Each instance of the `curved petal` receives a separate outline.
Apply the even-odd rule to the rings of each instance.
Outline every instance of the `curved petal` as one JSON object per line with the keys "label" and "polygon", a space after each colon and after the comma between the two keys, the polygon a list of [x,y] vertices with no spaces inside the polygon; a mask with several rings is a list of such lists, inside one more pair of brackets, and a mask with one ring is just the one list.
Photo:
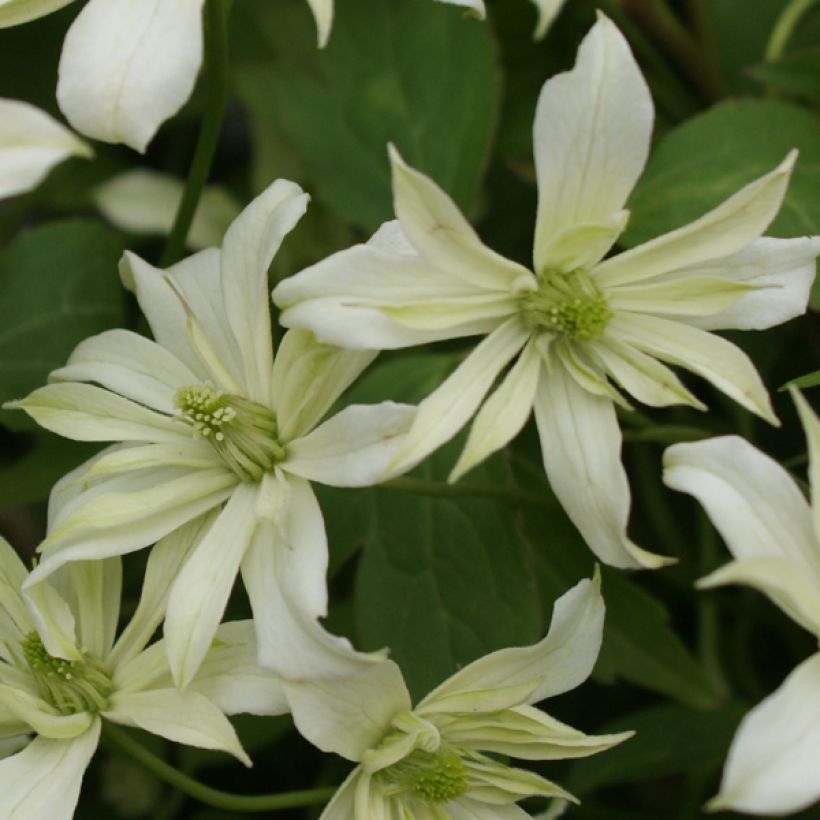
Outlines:
{"label": "curved petal", "polygon": [[653,107],[650,93],[625,39],[609,19],[599,14],[599,19],[581,44],[574,70],[549,79],[541,91],[534,123],[534,145],[539,194],[534,253],[535,267],[538,272],[553,263],[551,245],[563,230],[579,224],[612,226],[610,241],[602,245],[601,256],[616,238],[623,223],[611,220],[621,209],[644,167],[648,154],[653,118]]}
{"label": "curved petal", "polygon": [[70,740],[54,740],[38,736],[22,751],[0,761],[0,781],[5,785],[0,792],[0,816],[11,818],[48,818],[52,820],[71,820],[74,814],[84,774],[98,745],[101,721],[97,718],[85,733]]}
{"label": "curved petal", "polygon": [[811,490],[811,504],[815,535],[817,539],[818,548],[815,554],[820,553],[820,420],[798,389],[791,387],[790,392],[797,408],[807,441],[809,460],[809,478]]}
{"label": "curved petal", "polygon": [[0,28],[15,26],[47,15],[69,4],[72,0],[25,0],[21,2],[17,0],[0,0]]}
{"label": "curved petal", "polygon": [[309,480],[340,487],[368,486],[379,482],[388,466],[399,449],[416,415],[416,407],[392,402],[383,402],[377,405],[352,405],[345,408],[306,436],[288,444],[288,458],[282,465],[282,469]]}
{"label": "curved petal", "polygon": [[268,294],[268,269],[286,234],[290,232],[305,212],[309,198],[297,184],[279,178],[245,208],[226,233],[221,258],[221,287],[228,322],[238,345],[245,383],[249,397],[267,406],[271,399],[271,373],[273,362],[273,351]]}
{"label": "curved petal", "polygon": [[483,803],[465,796],[447,804],[447,811],[451,820],[529,820],[531,816],[516,804],[498,805]]}
{"label": "curved petal", "polygon": [[143,153],[159,126],[184,104],[192,92],[202,59],[203,42],[201,12],[203,0],[90,0],[77,17],[66,35],[60,62],[57,95],[61,110],[78,131],[101,141],[126,144]]}
{"label": "curved petal", "polygon": [[563,507],[594,553],[607,564],[625,568],[657,568],[674,560],[651,553],[635,545],[625,534],[631,501],[628,481],[620,459],[621,435],[612,401],[582,390],[565,371],[560,361],[556,361],[550,371],[543,370],[534,407],[546,472],[552,488]]}
{"label": "curved petal", "polygon": [[796,668],[778,689],[749,712],[741,723],[730,748],[719,793],[708,805],[713,810],[728,809],[756,814],[787,814],[803,809],[820,798],[820,781],[816,776],[816,761],[820,755],[820,655],[815,654]]}
{"label": "curved petal", "polygon": [[[8,711],[38,734],[56,740],[63,740],[76,738],[85,733],[95,720],[95,716],[86,711],[64,716],[38,696],[23,688],[13,685],[0,684],[0,702]],[[25,684],[31,686],[30,679]]]}
{"label": "curved petal", "polygon": [[538,12],[538,23],[534,35],[535,39],[540,39],[545,36],[553,20],[557,17],[566,0],[532,0],[536,5]]}
{"label": "curved petal", "polygon": [[334,0],[307,0],[316,22],[318,41],[318,47],[323,48],[327,43],[330,35],[334,14]]}
{"label": "curved petal", "polygon": [[[25,102],[8,99],[0,99],[0,199],[31,191],[41,182],[54,166],[71,156],[91,157],[93,153],[90,147],[46,113]],[[0,3],[0,28],[3,28],[3,7]]]}
{"label": "curved petal", "polygon": [[26,637],[33,627],[31,616],[20,591],[28,575],[28,571],[14,549],[0,535],[0,637],[0,656],[7,661],[11,660],[7,644],[16,645]]}
{"label": "curved petal", "polygon": [[122,563],[119,557],[96,561],[74,561],[65,569],[68,576],[68,602],[75,615],[78,645],[100,658],[107,658],[113,644],[119,620],[122,588]]}

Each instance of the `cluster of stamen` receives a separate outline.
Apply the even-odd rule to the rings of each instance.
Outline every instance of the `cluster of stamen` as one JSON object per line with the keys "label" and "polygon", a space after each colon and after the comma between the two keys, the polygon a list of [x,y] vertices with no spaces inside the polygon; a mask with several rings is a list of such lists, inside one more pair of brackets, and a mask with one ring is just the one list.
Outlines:
{"label": "cluster of stamen", "polygon": [[226,464],[244,481],[257,481],[277,463],[285,459],[285,450],[278,440],[278,427],[274,413],[266,407],[241,396],[226,393],[217,389],[213,385],[205,383],[182,388],[177,391],[175,402],[180,411],[180,418],[193,427],[196,436],[208,441]]}
{"label": "cluster of stamen", "polygon": [[381,772],[380,775],[385,783],[387,793],[409,793],[420,799],[433,804],[445,803],[462,795],[468,790],[467,769],[458,754],[450,748],[442,744],[437,750],[432,752],[417,748],[409,755]]}
{"label": "cluster of stamen", "polygon": [[585,271],[579,269],[568,272],[545,271],[538,275],[538,289],[522,293],[520,300],[521,316],[526,326],[534,331],[543,330],[583,341],[590,341],[600,336],[613,314],[609,309],[605,297],[592,281]]}
{"label": "cluster of stamen", "polygon": [[39,696],[64,716],[84,712],[96,713],[107,709],[113,689],[110,670],[103,662],[89,654],[84,653],[81,659],[72,661],[52,656],[46,650],[40,637],[36,632],[31,632],[21,643],[23,655]]}

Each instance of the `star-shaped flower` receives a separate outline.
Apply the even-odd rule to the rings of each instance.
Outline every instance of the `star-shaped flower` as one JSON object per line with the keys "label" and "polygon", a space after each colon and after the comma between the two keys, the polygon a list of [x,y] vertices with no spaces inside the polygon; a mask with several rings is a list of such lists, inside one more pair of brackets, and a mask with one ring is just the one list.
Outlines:
{"label": "star-shaped flower", "polygon": [[390,661],[381,662],[354,676],[323,681],[284,682],[295,722],[301,733],[320,748],[359,763],[322,814],[321,820],[372,820],[376,818],[413,818],[417,820],[519,820],[529,816],[514,803],[534,795],[574,799],[557,785],[532,772],[512,767],[491,755],[541,761],[580,757],[600,752],[630,737],[632,732],[590,737],[534,708],[531,704],[574,688],[588,677],[597,658],[602,636],[604,606],[597,579],[580,583],[556,602],[549,634],[536,645],[498,650],[462,668],[413,708],[398,665]]}
{"label": "star-shaped flower", "polygon": [[[805,310],[820,238],[779,239],[759,238],[780,208],[795,155],[744,188],[698,220],[626,252],[604,258],[628,222],[625,201],[642,170],[648,154],[653,116],[652,99],[624,37],[603,15],[581,45],[575,69],[550,79],[542,90],[536,114],[534,140],[539,193],[533,271],[488,249],[449,198],[432,180],[405,164],[391,148],[396,223],[389,223],[379,232],[393,247],[358,246],[335,255],[280,283],[273,293],[286,326],[312,329],[321,340],[353,348],[396,348],[475,335],[487,335],[451,375],[422,405],[393,468],[409,468],[456,434],[478,410],[467,444],[451,476],[453,481],[518,434],[534,407],[547,475],[558,498],[596,555],[607,564],[624,567],[658,567],[666,560],[638,547],[625,535],[631,495],[620,457],[621,437],[614,405],[629,406],[620,389],[651,406],[682,404],[704,408],[665,363],[672,363],[697,373],[751,411],[776,424],[765,389],[752,363],[738,347],[706,331],[719,328],[760,329],[781,323]],[[484,401],[495,380],[511,365],[494,393]]]}
{"label": "star-shaped flower", "polygon": [[91,459],[55,486],[52,497],[65,499],[51,516],[40,562],[27,584],[36,584],[66,562],[109,557],[147,546],[176,528],[224,506],[216,519],[203,524],[201,540],[179,573],[170,595],[165,631],[171,665],[179,686],[191,679],[211,643],[240,568],[256,619],[261,661],[282,673],[299,676],[322,673],[335,654],[348,651],[320,629],[315,620],[326,613],[327,545],[322,515],[309,482],[313,480],[340,487],[374,484],[386,470],[412,420],[415,408],[388,402],[375,406],[351,405],[317,427],[335,401],[377,354],[372,351],[344,351],[319,343],[305,330],[286,333],[274,362],[266,272],[281,241],[305,210],[307,198],[295,184],[279,179],[245,209],[228,230],[222,249],[204,250],[164,272],[127,253],[122,269],[148,320],[156,342],[124,329],[109,331],[83,341],[49,384],[15,404],[49,430],[77,440],[122,442]]}
{"label": "star-shaped flower", "polygon": [[[786,470],[740,437],[728,436],[667,448],[664,457],[664,480],[670,487],[691,494],[699,501],[722,536],[735,560],[699,581],[701,589],[734,583],[747,584],[765,593],[781,610],[820,639],[820,421],[796,389],[793,393],[807,437],[810,462],[811,506]],[[709,807],[759,814],[783,814],[797,811],[820,799],[820,787],[816,767],[820,749],[820,654],[815,654],[800,664],[774,693],[757,705],[742,721],[731,746],[718,795]]]}
{"label": "star-shaped flower", "polygon": [[265,715],[283,714],[289,710],[277,676],[257,666],[253,628],[250,621],[223,623],[197,675],[183,691],[173,686],[162,641],[145,648],[162,619],[171,576],[193,541],[196,532],[189,526],[159,543],[149,559],[141,599],[130,623],[115,640],[120,609],[121,559],[74,563],[60,571],[58,579],[64,598],[48,582],[37,587],[30,601],[20,592],[28,572],[10,546],[0,538],[0,721],[3,737],[36,734],[22,750],[0,761],[0,817],[41,818],[68,820],[73,816],[84,773],[96,749],[104,720],[145,730],[179,743],[225,751],[251,765],[226,715],[243,712]]}

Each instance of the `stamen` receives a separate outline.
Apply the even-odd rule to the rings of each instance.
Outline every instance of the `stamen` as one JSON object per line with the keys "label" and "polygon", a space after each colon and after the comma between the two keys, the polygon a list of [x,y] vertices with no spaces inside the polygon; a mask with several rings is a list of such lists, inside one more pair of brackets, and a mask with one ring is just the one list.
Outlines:
{"label": "stamen", "polygon": [[385,782],[386,794],[408,792],[429,803],[437,804],[447,802],[460,796],[468,790],[468,784],[466,768],[459,755],[452,749],[443,745],[433,753],[419,748],[403,759],[379,773],[379,777]]}

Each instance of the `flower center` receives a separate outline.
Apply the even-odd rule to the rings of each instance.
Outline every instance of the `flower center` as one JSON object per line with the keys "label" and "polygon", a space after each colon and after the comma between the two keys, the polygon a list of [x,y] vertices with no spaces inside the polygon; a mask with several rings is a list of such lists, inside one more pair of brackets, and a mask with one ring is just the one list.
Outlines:
{"label": "flower center", "polygon": [[435,804],[448,802],[464,794],[468,789],[467,771],[459,755],[449,747],[442,745],[433,753],[418,748],[409,755],[381,772],[381,776],[387,780],[396,791],[409,792],[426,802]]}
{"label": "flower center", "polygon": [[70,661],[52,656],[47,652],[39,635],[32,631],[21,643],[23,654],[40,697],[64,715],[88,712],[96,713],[107,709],[113,689],[110,669],[101,661],[92,655],[84,653],[81,660]]}
{"label": "flower center", "polygon": [[227,466],[245,481],[257,481],[277,463],[285,458],[285,450],[278,440],[278,427],[274,413],[264,406],[240,396],[225,393],[216,389],[213,385],[206,383],[178,389],[174,402],[180,411],[180,417],[194,428],[195,435],[209,441]]}
{"label": "flower center", "polygon": [[566,273],[549,270],[542,272],[538,277],[538,289],[522,293],[520,305],[522,318],[526,326],[532,330],[544,330],[584,341],[592,340],[600,336],[612,315],[604,296],[584,270],[578,269]]}

